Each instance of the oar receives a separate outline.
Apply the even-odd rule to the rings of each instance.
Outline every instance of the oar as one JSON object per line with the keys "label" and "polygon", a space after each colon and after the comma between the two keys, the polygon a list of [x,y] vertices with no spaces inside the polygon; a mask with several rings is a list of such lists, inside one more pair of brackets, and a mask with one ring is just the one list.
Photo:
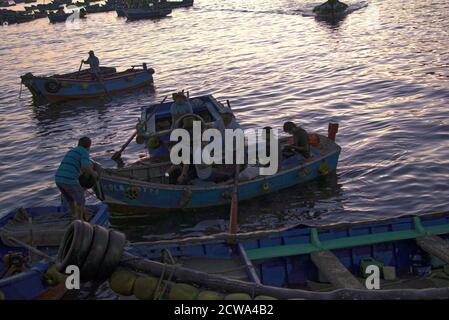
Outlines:
{"label": "oar", "polygon": [[56,260],[55,258],[48,255],[42,251],[37,249],[36,248],[21,241],[8,234],[8,233],[1,230],[0,229],[0,234],[2,235],[9,240],[10,240],[27,249],[31,252],[44,258],[50,261],[51,262],[55,262]]}
{"label": "oar", "polygon": [[230,221],[229,232],[234,235],[237,233],[237,229],[238,207],[238,190],[239,182],[238,184],[239,179],[240,165],[236,164],[233,193],[232,195],[230,213]]}
{"label": "oar", "polygon": [[[137,134],[137,129],[136,129],[133,134],[117,152],[115,152],[111,158],[112,160],[116,160],[121,158],[121,155],[122,153]],[[161,103],[157,105],[149,116],[145,118],[145,123],[155,114],[159,106],[163,104],[167,98],[169,96],[165,96]]]}
{"label": "oar", "polygon": [[83,65],[83,61],[81,61],[81,62],[76,78],[80,77],[79,76]]}
{"label": "oar", "polygon": [[[240,166],[240,165],[236,163],[233,192],[231,200],[230,216],[230,220],[229,233],[234,235],[237,233],[237,229],[238,207],[238,193]],[[226,101],[228,105],[231,109],[230,105],[229,100]],[[237,163],[237,154],[235,158],[235,159]]]}

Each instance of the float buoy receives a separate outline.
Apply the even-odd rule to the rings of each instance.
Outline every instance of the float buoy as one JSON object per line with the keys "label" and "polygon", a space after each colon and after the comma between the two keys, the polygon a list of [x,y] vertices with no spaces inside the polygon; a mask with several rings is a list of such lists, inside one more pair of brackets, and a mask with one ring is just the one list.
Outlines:
{"label": "float buoy", "polygon": [[264,182],[266,183],[263,183],[262,188],[262,190],[266,192],[269,191],[270,187],[270,184],[268,182]]}
{"label": "float buoy", "polygon": [[95,178],[91,175],[88,173],[85,172],[81,174],[78,179],[81,186],[86,189],[91,189],[95,184]]}
{"label": "float buoy", "polygon": [[136,187],[131,186],[127,188],[125,193],[127,197],[128,198],[132,200],[133,200],[137,199],[139,195],[138,192],[138,188]]}
{"label": "float buoy", "polygon": [[322,162],[324,163],[321,163],[318,170],[321,175],[325,175],[329,174],[329,167],[327,163],[326,162]]}
{"label": "float buoy", "polygon": [[61,84],[59,81],[52,79],[45,82],[44,86],[47,92],[52,93],[57,93],[60,89],[61,88]]}

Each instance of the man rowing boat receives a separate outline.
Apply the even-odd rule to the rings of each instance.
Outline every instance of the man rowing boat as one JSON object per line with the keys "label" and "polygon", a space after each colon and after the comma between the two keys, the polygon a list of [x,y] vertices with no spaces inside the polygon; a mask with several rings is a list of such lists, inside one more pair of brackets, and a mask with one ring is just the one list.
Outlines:
{"label": "man rowing boat", "polygon": [[100,79],[100,64],[99,59],[95,56],[94,51],[90,50],[89,53],[89,58],[86,60],[82,60],[82,63],[87,64],[89,64],[90,67],[89,72],[91,75],[92,79]]}
{"label": "man rowing boat", "polygon": [[329,0],[324,3],[315,7],[313,10],[314,13],[328,15],[332,15],[341,13],[345,11],[348,7],[348,5],[337,0]]}

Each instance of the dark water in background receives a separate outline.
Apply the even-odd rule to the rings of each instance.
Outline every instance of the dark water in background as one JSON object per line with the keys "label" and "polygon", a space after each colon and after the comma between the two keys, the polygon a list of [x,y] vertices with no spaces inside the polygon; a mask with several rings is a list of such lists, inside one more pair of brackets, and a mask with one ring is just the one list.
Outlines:
{"label": "dark water in background", "polygon": [[[46,19],[0,28],[0,178],[0,216],[18,206],[47,205],[57,203],[58,193],[53,182],[53,175],[63,155],[81,135],[91,135],[94,141],[92,157],[106,165],[115,165],[109,158],[132,134],[141,106],[158,101],[171,92],[184,88],[194,95],[212,93],[221,100],[229,99],[244,127],[269,125],[280,128],[285,120],[295,120],[309,130],[325,132],[329,121],[339,121],[340,129],[337,139],[343,148],[336,176],[240,205],[239,224],[242,230],[249,230],[285,226],[307,219],[330,221],[368,219],[405,213],[422,213],[447,209],[449,201],[449,27],[449,1],[413,1],[372,0],[364,4],[347,1],[363,7],[336,24],[316,20],[307,14],[316,2],[276,0],[196,0],[194,8],[174,10],[170,18],[129,23],[112,13],[89,15],[78,30],[67,29],[64,24],[50,25]],[[155,70],[155,93],[146,90],[115,98],[110,102],[80,102],[57,106],[32,107],[29,92],[25,90],[19,101],[19,76],[30,71],[36,74],[62,73],[76,70],[89,49],[94,49],[103,64],[124,67],[147,61]],[[226,211],[214,209],[204,212],[133,222],[113,221],[136,237],[160,234],[164,236],[201,234],[224,230],[228,216]],[[142,150],[133,142],[124,154],[125,159],[131,160]]]}

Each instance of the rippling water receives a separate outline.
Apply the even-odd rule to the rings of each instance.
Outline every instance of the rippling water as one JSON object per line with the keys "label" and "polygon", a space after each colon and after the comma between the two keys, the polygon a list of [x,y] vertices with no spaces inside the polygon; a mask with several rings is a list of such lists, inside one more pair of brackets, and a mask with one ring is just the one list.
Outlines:
{"label": "rippling water", "polygon": [[[266,126],[281,127],[284,121],[295,120],[307,129],[325,132],[329,121],[339,121],[340,129],[337,139],[343,149],[337,174],[326,179],[241,205],[239,223],[243,230],[280,227],[307,219],[321,219],[325,221],[354,220],[409,213],[422,213],[446,209],[449,202],[449,44],[449,1],[384,1],[348,2],[360,8],[337,23],[319,21],[309,15],[316,2],[277,0],[196,0],[194,8],[174,10],[170,17],[154,21],[125,22],[114,13],[94,14],[81,22],[79,30],[67,29],[64,23],[52,25],[45,19],[0,28],[0,58],[2,69],[0,76],[0,191],[1,215],[18,206],[48,205],[58,201],[58,193],[53,181],[53,175],[63,155],[81,135],[91,135],[94,141],[92,157],[106,165],[115,165],[109,158],[132,133],[142,105],[159,101],[174,90],[187,89],[193,95],[212,93],[221,100],[229,99],[243,126]],[[75,71],[89,49],[94,49],[103,64],[123,67],[148,62],[155,70],[155,91],[145,90],[115,98],[108,102],[81,102],[62,105],[32,107],[30,93],[25,90],[19,100],[19,76],[25,73],[48,74]],[[135,235],[147,237],[154,233],[163,233],[163,237],[219,231],[226,227],[228,216],[226,210],[215,210],[151,220],[142,227],[131,226]],[[123,156],[130,161],[142,150],[133,142]]]}

